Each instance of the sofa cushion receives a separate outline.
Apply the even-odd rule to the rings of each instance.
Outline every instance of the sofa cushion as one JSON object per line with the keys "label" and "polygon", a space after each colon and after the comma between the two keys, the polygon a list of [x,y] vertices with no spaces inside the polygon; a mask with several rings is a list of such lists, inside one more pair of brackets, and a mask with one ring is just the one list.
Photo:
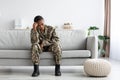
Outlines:
{"label": "sofa cushion", "polygon": [[[28,59],[26,58],[31,58],[31,51],[29,50],[0,50],[0,58],[1,58],[5,59],[10,58],[22,59],[23,58]],[[91,57],[91,54],[89,50],[71,50],[67,51],[62,51],[62,58],[79,58],[84,57],[82,58],[87,57]],[[44,52],[40,54],[40,58],[43,59],[48,59],[46,58],[50,59],[53,58],[52,52]]]}
{"label": "sofa cushion", "polygon": [[86,43],[86,32],[82,30],[62,30],[60,31],[56,31],[58,35],[60,38],[60,42],[62,46],[62,49],[65,50],[80,50],[81,48],[81,50],[85,49],[86,45],[85,47]]}
{"label": "sofa cushion", "polygon": [[[14,49],[19,50],[27,50],[31,48],[30,35],[30,30],[1,30],[0,33],[0,50],[16,50]],[[62,50],[80,50],[85,49],[86,41],[86,32],[82,30],[56,30],[57,33],[60,39],[60,43],[62,48]]]}
{"label": "sofa cushion", "polygon": [[0,33],[0,37],[1,35],[0,40],[0,50],[10,50],[13,49],[11,50],[17,49],[15,50],[19,49],[17,50],[23,50],[30,49],[31,44],[30,41],[30,31],[28,30],[1,30]]}

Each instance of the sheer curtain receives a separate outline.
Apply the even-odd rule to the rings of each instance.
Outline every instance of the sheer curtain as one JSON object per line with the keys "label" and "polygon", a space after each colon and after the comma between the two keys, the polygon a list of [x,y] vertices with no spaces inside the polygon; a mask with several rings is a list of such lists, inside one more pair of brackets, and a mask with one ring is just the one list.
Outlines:
{"label": "sheer curtain", "polygon": [[120,0],[111,0],[111,32],[110,30],[111,34],[111,38],[110,45],[111,43],[110,48],[110,58],[118,60],[120,60],[120,8],[119,10],[120,6]]}

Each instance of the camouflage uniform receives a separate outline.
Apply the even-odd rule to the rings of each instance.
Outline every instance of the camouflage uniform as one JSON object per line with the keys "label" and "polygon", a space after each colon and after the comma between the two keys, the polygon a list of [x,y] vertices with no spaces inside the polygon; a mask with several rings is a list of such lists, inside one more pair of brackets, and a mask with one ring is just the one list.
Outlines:
{"label": "camouflage uniform", "polygon": [[[55,62],[55,64],[60,64],[61,54],[62,53],[61,48],[59,44],[59,37],[57,36],[54,28],[50,26],[46,26],[45,24],[45,27],[44,32],[41,32],[39,27],[38,26],[35,32],[32,28],[31,31],[31,39],[32,47],[31,45],[32,57],[32,62],[35,64],[39,65],[40,59],[40,58],[39,54],[45,51],[49,51],[53,53]],[[43,48],[40,47],[40,44],[43,44]]]}

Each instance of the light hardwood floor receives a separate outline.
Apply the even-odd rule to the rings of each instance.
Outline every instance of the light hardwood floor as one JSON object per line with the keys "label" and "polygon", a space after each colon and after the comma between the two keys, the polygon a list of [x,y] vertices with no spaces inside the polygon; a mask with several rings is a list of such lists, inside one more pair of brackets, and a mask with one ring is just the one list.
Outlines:
{"label": "light hardwood floor", "polygon": [[68,67],[63,66],[61,67],[62,75],[63,76],[58,77],[54,76],[54,67],[46,66],[48,67],[42,66],[44,67],[40,67],[40,76],[36,77],[31,77],[32,71],[33,71],[33,67],[29,67],[17,66],[0,66],[0,80],[120,80],[120,61],[110,60],[109,61],[111,62],[112,66],[112,70],[110,74],[106,77],[89,77],[84,73],[83,66],[79,66],[75,67],[74,66]]}

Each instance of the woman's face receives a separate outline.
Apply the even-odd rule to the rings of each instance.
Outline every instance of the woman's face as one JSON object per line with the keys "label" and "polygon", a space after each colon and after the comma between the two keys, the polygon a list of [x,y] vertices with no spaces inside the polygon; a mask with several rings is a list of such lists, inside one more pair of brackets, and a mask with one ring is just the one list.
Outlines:
{"label": "woman's face", "polygon": [[42,20],[44,19],[40,20],[36,23],[38,23],[38,26],[44,26],[44,20]]}

